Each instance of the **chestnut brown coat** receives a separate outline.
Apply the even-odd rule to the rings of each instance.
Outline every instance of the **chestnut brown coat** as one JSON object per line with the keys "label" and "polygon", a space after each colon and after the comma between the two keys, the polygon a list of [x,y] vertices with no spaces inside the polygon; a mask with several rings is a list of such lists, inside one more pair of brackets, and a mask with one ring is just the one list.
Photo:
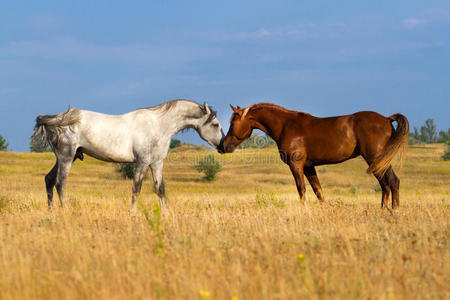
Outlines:
{"label": "chestnut brown coat", "polygon": [[[407,118],[400,114],[394,114],[389,117],[385,117],[375,112],[369,111],[363,111],[348,115],[335,117],[319,118],[306,113],[290,110],[274,104],[266,103],[260,103],[244,108],[231,106],[233,113],[229,130],[221,146],[221,150],[225,152],[233,152],[236,147],[251,135],[253,129],[259,129],[271,136],[277,144],[281,158],[290,168],[295,180],[301,200],[305,198],[305,189],[304,174],[307,178],[320,202],[324,200],[322,191],[316,171],[315,166],[327,164],[336,164],[361,155],[369,165],[367,172],[373,174],[379,182],[382,189],[382,197],[381,206],[387,205],[388,196],[392,191],[392,208],[399,206],[399,180],[392,169],[391,162],[397,151],[403,152],[407,143],[409,128]],[[397,122],[397,128],[392,125],[393,121]]]}

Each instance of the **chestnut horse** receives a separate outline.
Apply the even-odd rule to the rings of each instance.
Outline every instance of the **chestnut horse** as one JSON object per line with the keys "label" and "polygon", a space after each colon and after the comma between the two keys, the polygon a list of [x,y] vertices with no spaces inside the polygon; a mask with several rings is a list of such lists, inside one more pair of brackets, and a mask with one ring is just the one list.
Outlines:
{"label": "chestnut horse", "polygon": [[[361,155],[369,165],[367,173],[373,173],[379,182],[382,190],[382,196],[381,207],[385,206],[392,191],[392,208],[399,207],[399,186],[400,182],[393,170],[391,162],[397,152],[403,153],[407,144],[409,129],[408,119],[400,114],[394,114],[389,117],[385,117],[375,112],[363,111],[348,115],[335,117],[319,118],[306,113],[286,109],[280,106],[268,103],[258,103],[245,108],[231,106],[233,112],[230,122],[230,128],[219,150],[228,153],[233,152],[235,148],[250,136],[253,129],[260,129],[276,141],[281,159],[288,165],[294,177],[300,198],[304,201],[305,193],[305,174],[320,202],[324,201],[322,189],[314,166],[329,164],[336,164]],[[392,125],[394,121],[398,123],[396,128]]]}

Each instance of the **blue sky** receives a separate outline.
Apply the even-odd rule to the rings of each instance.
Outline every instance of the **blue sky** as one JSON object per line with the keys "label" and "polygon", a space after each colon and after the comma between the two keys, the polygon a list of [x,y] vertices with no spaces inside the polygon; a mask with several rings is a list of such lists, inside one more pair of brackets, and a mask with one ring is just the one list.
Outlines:
{"label": "blue sky", "polygon": [[[0,135],[5,137],[14,151],[27,151],[35,119],[38,114],[51,114],[66,110],[68,106],[114,114],[154,105],[175,98],[186,98],[208,103],[216,108],[223,127],[227,130],[231,104],[243,106],[263,101],[272,102],[319,116],[341,115],[361,110],[375,110],[385,115],[400,112],[407,116],[412,126],[421,126],[427,118],[434,118],[439,129],[447,129],[450,125],[450,1],[202,1],[166,1],[10,1],[1,4],[0,17]],[[200,142],[195,133],[186,133],[180,139]]]}

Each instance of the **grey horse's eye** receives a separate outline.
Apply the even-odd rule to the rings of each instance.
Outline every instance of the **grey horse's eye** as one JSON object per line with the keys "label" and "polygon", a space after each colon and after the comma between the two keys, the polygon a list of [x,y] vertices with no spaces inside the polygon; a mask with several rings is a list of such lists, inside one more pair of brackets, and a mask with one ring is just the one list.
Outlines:
{"label": "grey horse's eye", "polygon": [[217,127],[219,127],[219,124],[215,123],[216,124],[212,124],[212,126]]}

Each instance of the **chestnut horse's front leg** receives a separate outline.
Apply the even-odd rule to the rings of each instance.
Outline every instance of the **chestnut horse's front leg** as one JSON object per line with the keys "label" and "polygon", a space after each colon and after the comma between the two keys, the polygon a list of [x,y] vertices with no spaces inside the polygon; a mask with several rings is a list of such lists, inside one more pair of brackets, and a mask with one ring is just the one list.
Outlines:
{"label": "chestnut horse's front leg", "polygon": [[294,177],[299,195],[300,196],[300,200],[304,203],[306,200],[306,190],[304,178],[304,169],[303,171],[304,166],[304,162],[300,161],[290,160],[289,165],[290,169]]}

